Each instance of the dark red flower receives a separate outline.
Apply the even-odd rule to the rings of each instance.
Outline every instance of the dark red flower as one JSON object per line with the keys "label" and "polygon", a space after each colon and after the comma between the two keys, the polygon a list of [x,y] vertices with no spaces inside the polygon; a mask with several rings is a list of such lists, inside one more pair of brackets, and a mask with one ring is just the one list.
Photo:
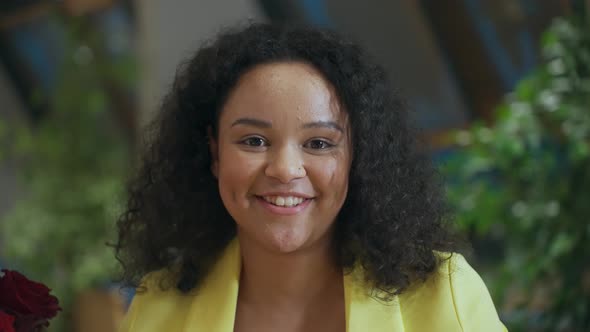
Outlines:
{"label": "dark red flower", "polygon": [[29,317],[38,320],[47,320],[55,316],[61,309],[58,304],[58,299],[54,296],[50,295],[50,289],[44,285],[30,280],[18,272],[3,269],[4,275],[0,279],[0,294],[3,294],[0,298],[0,309],[12,314],[18,319],[20,317]]}
{"label": "dark red flower", "polygon": [[15,318],[11,315],[8,314],[3,311],[0,310],[0,332],[15,332],[14,325]]}

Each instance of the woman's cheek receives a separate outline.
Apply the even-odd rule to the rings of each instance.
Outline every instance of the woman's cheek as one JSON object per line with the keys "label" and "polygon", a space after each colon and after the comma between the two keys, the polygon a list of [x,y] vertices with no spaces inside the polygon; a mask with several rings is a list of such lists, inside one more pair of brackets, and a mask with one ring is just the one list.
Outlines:
{"label": "woman's cheek", "polygon": [[343,154],[339,154],[338,158],[334,158],[334,161],[330,170],[331,174],[331,181],[330,186],[338,189],[335,192],[337,204],[341,207],[346,197],[348,189],[348,184],[350,168],[350,160]]}
{"label": "woman's cheek", "polygon": [[319,182],[319,186],[324,193],[332,192],[334,195],[339,197],[346,194],[348,183],[348,170],[349,168],[348,163],[344,162],[338,158],[331,158],[320,163],[315,168],[317,173],[316,178]]}

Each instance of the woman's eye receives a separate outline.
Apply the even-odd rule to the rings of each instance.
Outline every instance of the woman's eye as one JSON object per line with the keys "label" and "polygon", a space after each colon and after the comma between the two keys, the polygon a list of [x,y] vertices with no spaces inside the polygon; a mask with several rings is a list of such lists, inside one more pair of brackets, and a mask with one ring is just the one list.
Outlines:
{"label": "woman's eye", "polygon": [[306,147],[316,150],[321,150],[329,148],[334,146],[334,145],[324,140],[316,139],[312,140],[310,140],[307,144],[306,142]]}
{"label": "woman's eye", "polygon": [[245,139],[244,139],[241,143],[248,146],[255,147],[261,147],[266,145],[266,143],[264,139],[260,137],[249,137]]}

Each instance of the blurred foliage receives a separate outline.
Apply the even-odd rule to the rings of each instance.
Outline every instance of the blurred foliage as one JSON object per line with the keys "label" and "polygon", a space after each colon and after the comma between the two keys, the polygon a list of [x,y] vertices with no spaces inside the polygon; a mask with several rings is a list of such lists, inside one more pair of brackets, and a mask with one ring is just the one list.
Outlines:
{"label": "blurred foliage", "polygon": [[4,257],[12,268],[18,269],[53,288],[64,310],[51,325],[51,330],[67,330],[65,323],[69,318],[75,293],[83,289],[103,285],[115,274],[116,264],[112,251],[104,243],[113,238],[116,215],[121,207],[124,181],[131,161],[130,142],[114,113],[114,90],[130,92],[135,78],[135,64],[132,55],[111,56],[106,51],[105,36],[85,18],[65,17],[58,13],[54,17],[64,29],[64,55],[57,86],[47,98],[48,112],[34,124],[0,123],[5,138],[11,138],[3,155],[16,162],[24,193],[14,208],[0,223]]}
{"label": "blurred foliage", "polygon": [[585,11],[576,11],[570,17],[556,19],[544,35],[542,44],[543,66],[522,80],[497,110],[495,124],[487,126],[481,122],[466,130],[457,133],[456,142],[462,147],[455,158],[446,165],[446,172],[450,180],[449,195],[456,207],[459,226],[479,237],[497,242],[502,249],[490,263],[489,270],[494,272],[487,276],[496,302],[503,311],[503,319],[511,331],[590,331],[590,23]]}

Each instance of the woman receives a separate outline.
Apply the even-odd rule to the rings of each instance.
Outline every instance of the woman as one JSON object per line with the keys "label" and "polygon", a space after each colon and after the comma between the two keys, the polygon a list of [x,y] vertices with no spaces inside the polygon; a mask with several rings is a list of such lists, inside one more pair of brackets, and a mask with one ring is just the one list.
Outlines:
{"label": "woman", "polygon": [[374,64],[361,49],[331,32],[309,28],[254,24],[243,29],[227,32],[199,50],[182,68],[154,123],[151,140],[142,162],[142,168],[131,189],[126,213],[120,218],[117,252],[129,284],[139,287],[121,331],[504,331],[484,284],[459,254],[452,254],[458,246],[447,225],[448,214],[436,173],[425,155],[415,146],[414,133],[409,129],[405,104],[391,91],[382,68]]}

